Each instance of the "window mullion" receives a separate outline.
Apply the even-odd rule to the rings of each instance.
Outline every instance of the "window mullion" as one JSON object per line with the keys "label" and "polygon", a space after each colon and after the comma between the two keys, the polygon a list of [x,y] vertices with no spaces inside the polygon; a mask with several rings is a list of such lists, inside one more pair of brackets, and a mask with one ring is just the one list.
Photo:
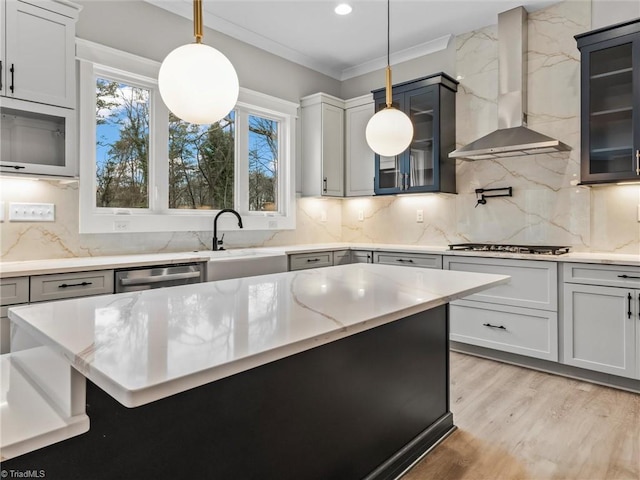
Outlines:
{"label": "window mullion", "polygon": [[236,198],[235,205],[237,210],[245,214],[249,212],[249,200],[248,161],[249,156],[248,125],[248,113],[242,109],[238,109],[236,117],[235,169],[236,173]]}
{"label": "window mullion", "polygon": [[169,154],[168,150],[169,140],[168,121],[169,123],[169,111],[160,97],[159,91],[156,86],[152,93],[152,112],[150,120],[150,154],[149,159],[150,177],[151,199],[151,209],[155,212],[167,212],[169,208]]}

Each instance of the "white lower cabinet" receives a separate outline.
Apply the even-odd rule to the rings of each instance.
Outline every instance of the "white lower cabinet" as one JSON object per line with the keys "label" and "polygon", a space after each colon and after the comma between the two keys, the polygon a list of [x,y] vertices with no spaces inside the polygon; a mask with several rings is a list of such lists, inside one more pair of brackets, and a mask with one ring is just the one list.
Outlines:
{"label": "white lower cabinet", "polygon": [[508,284],[498,286],[450,303],[450,337],[452,341],[558,362],[558,338],[557,263],[548,261],[456,256],[445,256],[443,268],[450,270],[509,275],[511,278]]}
{"label": "white lower cabinet", "polygon": [[334,265],[333,251],[325,251],[323,252],[319,252],[289,255],[289,271],[293,271],[314,268],[325,267]]}
{"label": "white lower cabinet", "polygon": [[[563,363],[574,366],[629,378],[640,378],[640,289],[634,288],[640,278],[640,269],[629,267],[615,267],[595,265],[584,266],[564,264],[563,302],[564,302],[562,325],[563,331]],[[587,270],[591,275],[581,275]],[[601,283],[594,286],[593,282]]]}
{"label": "white lower cabinet", "polygon": [[438,255],[417,253],[389,252],[375,252],[373,263],[416,267],[441,269],[443,263],[442,256]]}
{"label": "white lower cabinet", "polygon": [[0,354],[8,353],[10,349],[10,322],[8,316],[8,310],[9,306],[15,306],[21,304],[25,304],[29,302],[29,277],[18,277],[14,278],[6,278],[0,279]]}
{"label": "white lower cabinet", "polygon": [[558,360],[557,312],[461,300],[451,303],[450,308],[450,339],[455,341],[553,361]]}
{"label": "white lower cabinet", "polygon": [[371,251],[361,250],[351,250],[351,263],[373,263],[373,255]]}

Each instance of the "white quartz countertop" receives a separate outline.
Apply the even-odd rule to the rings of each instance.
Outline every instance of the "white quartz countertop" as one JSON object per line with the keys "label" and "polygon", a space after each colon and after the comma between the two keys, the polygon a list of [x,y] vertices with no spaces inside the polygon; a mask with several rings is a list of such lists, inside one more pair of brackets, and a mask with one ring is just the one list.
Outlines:
{"label": "white quartz countertop", "polygon": [[80,372],[124,405],[130,407],[139,406],[326,343],[432,308],[508,281],[507,276],[372,264],[352,264],[340,266],[112,295],[44,303],[11,308],[9,312],[10,319],[41,343],[62,355]]}
{"label": "white quartz countertop", "polygon": [[506,258],[562,262],[591,263],[619,265],[640,266],[640,254],[621,254],[602,252],[573,252],[561,255],[544,255],[491,252],[453,251],[444,246],[428,246],[420,245],[365,243],[326,243],[322,244],[305,244],[269,247],[243,248],[231,249],[217,252],[203,251],[85,257],[24,261],[0,262],[0,278],[7,278],[21,276],[48,274],[117,268],[125,268],[149,265],[158,265],[190,262],[217,261],[223,262],[239,256],[257,258],[262,256],[285,255],[350,249],[361,250],[467,256],[490,258]]}

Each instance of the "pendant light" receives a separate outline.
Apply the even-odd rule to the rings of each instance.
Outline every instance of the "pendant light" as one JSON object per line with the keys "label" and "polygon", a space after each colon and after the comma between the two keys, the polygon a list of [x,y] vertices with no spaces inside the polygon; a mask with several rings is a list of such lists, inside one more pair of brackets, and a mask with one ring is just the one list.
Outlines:
{"label": "pendant light", "polygon": [[373,151],[381,156],[390,157],[397,155],[404,151],[412,141],[413,135],[413,126],[408,116],[403,112],[392,106],[392,88],[390,58],[390,0],[387,0],[387,56],[386,79],[386,107],[375,114],[369,121],[366,128],[366,139],[368,144]]}
{"label": "pendant light", "polygon": [[158,80],[160,93],[164,102],[173,114],[185,121],[196,124],[205,124],[214,123],[225,117],[235,106],[239,92],[239,83],[235,69],[227,57],[217,50],[202,43],[202,0],[194,0],[194,29],[195,43],[184,45],[175,49],[167,55],[161,65]]}

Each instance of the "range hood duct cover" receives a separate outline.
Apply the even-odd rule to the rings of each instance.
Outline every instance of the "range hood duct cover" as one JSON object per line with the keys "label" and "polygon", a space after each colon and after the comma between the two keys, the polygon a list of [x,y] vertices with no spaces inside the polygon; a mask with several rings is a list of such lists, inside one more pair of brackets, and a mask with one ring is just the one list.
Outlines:
{"label": "range hood duct cover", "polygon": [[534,131],[526,127],[527,91],[527,66],[525,61],[528,47],[527,43],[527,13],[523,6],[498,14],[499,85],[498,100],[498,130],[491,133],[449,154],[449,158],[457,158],[473,160],[538,154],[572,150],[569,146],[557,140]]}

